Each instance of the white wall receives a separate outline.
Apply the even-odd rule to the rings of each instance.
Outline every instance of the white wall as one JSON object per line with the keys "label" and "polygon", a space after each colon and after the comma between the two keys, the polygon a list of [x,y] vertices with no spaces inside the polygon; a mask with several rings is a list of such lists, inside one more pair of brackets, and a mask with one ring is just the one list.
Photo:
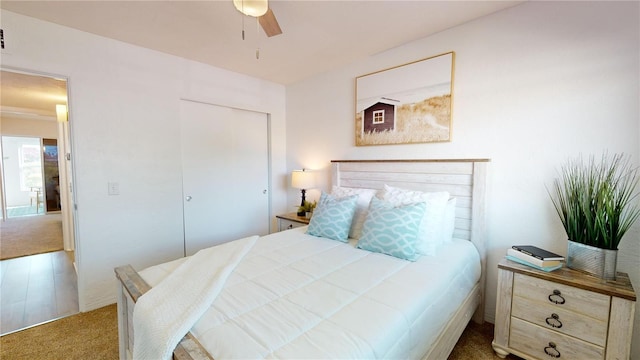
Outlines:
{"label": "white wall", "polygon": [[[182,256],[183,251],[182,199],[180,149],[179,105],[181,98],[270,113],[272,137],[272,210],[274,214],[285,210],[286,187],[282,180],[286,174],[285,143],[285,90],[283,86],[60,26],[2,10],[2,27],[4,31],[6,49],[2,51],[2,66],[49,73],[68,77],[69,101],[69,121],[72,132],[72,154],[75,171],[76,226],[79,299],[82,312],[115,302],[115,286],[114,267],[129,263],[138,269]],[[120,196],[107,196],[107,182],[119,182]]]}
{"label": "white wall", "polygon": [[[458,158],[491,158],[488,209],[488,271],[486,313],[487,320],[494,322],[498,263],[512,244],[534,244],[566,255],[566,236],[555,213],[545,187],[552,184],[556,171],[567,158],[582,154],[600,155],[603,151],[628,153],[636,165],[640,165],[639,139],[640,35],[638,2],[530,2],[459,26],[287,87],[287,163],[290,170],[302,167],[322,169],[320,176],[327,191],[329,162],[333,159]],[[355,77],[449,51],[456,51],[453,118],[453,140],[448,143],[360,147],[354,146]],[[640,290],[640,223],[621,243],[619,270],[629,272],[636,289]],[[640,360],[640,308],[636,309],[633,357]],[[290,189],[288,204],[295,204],[299,199],[299,193]]]}

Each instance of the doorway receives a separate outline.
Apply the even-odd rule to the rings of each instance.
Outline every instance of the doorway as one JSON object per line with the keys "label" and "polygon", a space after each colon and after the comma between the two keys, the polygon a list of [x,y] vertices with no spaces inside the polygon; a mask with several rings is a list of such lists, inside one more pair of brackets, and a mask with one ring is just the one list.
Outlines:
{"label": "doorway", "polygon": [[[0,331],[2,335],[79,312],[78,303],[77,276],[74,264],[73,210],[71,206],[71,163],[69,159],[69,132],[67,112],[67,80],[60,77],[2,68],[1,72],[0,145],[0,222],[3,238],[0,250],[1,282]],[[28,248],[43,239],[55,244],[56,248],[38,247],[34,250]],[[26,216],[16,216],[9,211],[21,206],[32,211]]]}

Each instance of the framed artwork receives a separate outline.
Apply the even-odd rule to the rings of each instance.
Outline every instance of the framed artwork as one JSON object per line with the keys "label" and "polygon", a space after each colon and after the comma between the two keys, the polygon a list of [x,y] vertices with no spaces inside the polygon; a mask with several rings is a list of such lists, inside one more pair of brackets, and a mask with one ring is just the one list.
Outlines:
{"label": "framed artwork", "polygon": [[403,65],[356,77],[356,111],[355,118],[357,146],[440,142],[451,141],[452,104],[455,52],[450,52]]}

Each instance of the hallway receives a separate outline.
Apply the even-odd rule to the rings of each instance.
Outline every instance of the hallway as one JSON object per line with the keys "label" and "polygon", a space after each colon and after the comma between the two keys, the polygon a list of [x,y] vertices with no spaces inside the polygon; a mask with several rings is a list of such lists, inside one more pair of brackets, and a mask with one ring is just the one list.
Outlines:
{"label": "hallway", "polygon": [[39,212],[44,212],[42,204],[38,210],[35,205],[8,209],[8,218],[0,223],[0,336],[63,317],[79,313],[77,282],[77,277],[73,262],[74,251],[64,251],[62,224],[62,214],[58,212],[34,215]]}
{"label": "hallway", "polygon": [[0,230],[2,237],[0,244],[0,260],[5,260],[13,258],[63,250],[64,248],[62,228],[62,216],[60,212],[45,215],[12,217],[0,223]]}
{"label": "hallway", "polygon": [[73,252],[57,251],[48,253],[22,257],[0,261],[0,334],[3,335],[18,330],[79,312],[78,301],[77,278],[72,259]]}

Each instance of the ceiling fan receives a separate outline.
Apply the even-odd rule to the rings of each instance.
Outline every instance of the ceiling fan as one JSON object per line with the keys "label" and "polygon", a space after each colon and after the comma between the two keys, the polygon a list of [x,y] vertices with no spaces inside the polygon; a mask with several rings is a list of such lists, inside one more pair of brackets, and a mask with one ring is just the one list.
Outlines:
{"label": "ceiling fan", "polygon": [[268,5],[268,0],[233,0],[235,8],[242,13],[249,16],[256,17],[267,37],[270,37],[282,34],[282,31],[277,21],[273,12]]}

